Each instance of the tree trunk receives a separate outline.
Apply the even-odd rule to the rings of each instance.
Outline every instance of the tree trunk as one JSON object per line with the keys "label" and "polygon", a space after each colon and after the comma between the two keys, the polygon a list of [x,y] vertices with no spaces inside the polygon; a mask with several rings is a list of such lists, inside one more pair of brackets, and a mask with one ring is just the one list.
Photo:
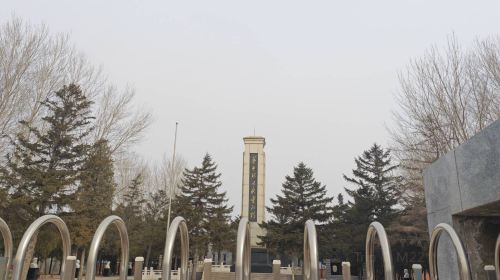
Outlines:
{"label": "tree trunk", "polygon": [[199,257],[196,249],[193,260],[193,267],[191,276],[191,280],[196,280],[197,269],[198,265],[198,259]]}
{"label": "tree trunk", "polygon": [[78,275],[78,280],[81,280],[83,276],[83,271],[85,263],[85,257],[86,251],[86,247],[84,247],[81,254],[80,261],[81,259],[80,266],[80,267]]}
{"label": "tree trunk", "polygon": [[174,270],[178,269],[177,268],[177,257],[174,253],[173,257],[174,255]]}
{"label": "tree trunk", "polygon": [[144,263],[145,267],[149,267],[150,256],[152,248],[152,246],[150,243],[147,248],[147,251],[145,261]]}
{"label": "tree trunk", "polygon": [[[52,269],[53,259],[51,256],[50,261],[48,273],[50,276],[52,273]],[[24,278],[23,278],[21,279],[26,279]]]}
{"label": "tree trunk", "polygon": [[46,267],[45,269],[46,263],[46,259],[45,257],[41,260],[39,268],[39,273],[42,274],[47,274],[45,273]]}

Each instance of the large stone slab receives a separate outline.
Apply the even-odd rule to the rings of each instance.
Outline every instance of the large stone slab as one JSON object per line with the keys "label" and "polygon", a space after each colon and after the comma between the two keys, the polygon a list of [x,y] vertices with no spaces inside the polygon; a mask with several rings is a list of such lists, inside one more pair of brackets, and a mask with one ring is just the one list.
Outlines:
{"label": "large stone slab", "polygon": [[448,153],[439,159],[429,168],[424,171],[424,182],[426,198],[426,206],[429,214],[440,212],[448,213],[452,212],[453,213],[461,212],[463,210],[461,200],[461,194],[458,182],[458,178],[454,153]]}
{"label": "large stone slab", "polygon": [[486,129],[472,138],[466,143],[458,147],[455,151],[456,167],[463,211],[467,210],[500,200],[500,121],[497,121]]}
{"label": "large stone slab", "polygon": [[[487,264],[493,264],[493,253],[486,250],[492,250],[492,236],[496,236],[500,231],[497,221],[500,216],[500,119],[454,150],[448,153],[432,164],[424,172],[424,180],[429,230],[429,234],[438,223],[447,223],[453,226],[462,240],[471,266],[473,279],[486,279],[481,267]],[[439,279],[458,279],[456,260],[454,249],[447,237],[443,237],[438,250]]]}

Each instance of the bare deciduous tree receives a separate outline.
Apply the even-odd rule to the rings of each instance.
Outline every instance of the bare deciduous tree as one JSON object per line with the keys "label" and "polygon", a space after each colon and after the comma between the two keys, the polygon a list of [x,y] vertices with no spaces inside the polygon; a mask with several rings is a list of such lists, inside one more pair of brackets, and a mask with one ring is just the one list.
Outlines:
{"label": "bare deciduous tree", "polygon": [[184,171],[187,165],[185,160],[181,156],[177,156],[173,165],[172,160],[165,155],[164,156],[161,162],[154,167],[152,174],[152,186],[156,189],[163,190],[169,195],[171,189],[174,196],[178,194],[180,190],[180,183],[181,183]]}
{"label": "bare deciduous tree", "polygon": [[181,157],[177,156],[175,160],[175,164],[172,164],[172,160],[165,155],[164,155],[161,161],[154,166],[151,171],[147,182],[149,187],[148,194],[145,205],[144,212],[145,218],[148,222],[146,226],[148,230],[147,233],[150,237],[147,242],[145,263],[149,263],[154,248],[159,246],[154,246],[154,236],[163,233],[165,230],[164,224],[160,220],[166,217],[170,201],[169,199],[171,195],[176,196],[180,191],[180,185],[184,171],[186,167],[186,161]]}
{"label": "bare deciduous tree", "polygon": [[471,48],[464,49],[460,46],[455,37],[451,36],[448,40],[448,45],[444,50],[440,50],[435,47],[426,52],[423,57],[411,61],[407,68],[399,75],[400,87],[397,96],[400,110],[394,112],[395,128],[391,131],[394,142],[394,150],[404,168],[410,191],[420,196],[423,191],[422,176],[421,172],[424,168],[442,155],[468,140],[472,136],[500,117],[500,41],[499,37],[482,40],[477,40]]}
{"label": "bare deciduous tree", "polygon": [[[388,227],[392,234],[408,241],[408,245],[419,247],[425,252],[427,248],[425,240],[429,237],[426,231],[427,225],[422,170],[444,154],[466,141],[475,134],[500,117],[500,38],[491,38],[484,40],[477,40],[473,46],[466,49],[462,48],[455,37],[451,35],[446,46],[443,50],[433,47],[420,58],[413,60],[399,76],[400,86],[397,96],[399,106],[398,111],[394,112],[395,126],[392,133],[394,155],[399,159],[401,166],[400,170],[403,178],[401,203],[404,208],[403,213]],[[396,245],[396,249],[403,244]]]}
{"label": "bare deciduous tree", "polygon": [[114,165],[114,173],[116,185],[114,197],[114,204],[115,206],[121,203],[123,198],[123,195],[127,193],[129,185],[135,177],[140,174],[144,181],[145,192],[149,182],[151,175],[150,168],[145,160],[138,155],[134,153],[121,153],[115,156]]}
{"label": "bare deciduous tree", "polygon": [[133,110],[132,103],[135,92],[133,88],[127,87],[120,95],[115,86],[108,86],[100,95],[96,97],[98,106],[96,112],[96,127],[94,136],[95,140],[103,138],[110,140],[111,151],[114,153],[121,151],[126,147],[137,142],[140,138],[142,133],[149,125],[151,121],[151,114],[143,110]]}
{"label": "bare deciduous tree", "polygon": [[18,18],[13,18],[0,25],[0,134],[4,142],[0,145],[5,149],[5,139],[11,138],[14,134],[20,131],[19,121],[24,120],[31,124],[39,124],[39,120],[44,116],[43,108],[40,103],[65,84],[74,83],[79,85],[87,96],[95,102],[96,128],[93,141],[102,137],[107,139],[115,152],[138,140],[151,121],[151,115],[147,112],[142,112],[133,108],[132,103],[134,92],[130,87],[121,92],[106,79],[101,69],[91,65],[85,56],[77,51],[66,34],[50,34],[45,25],[32,25],[24,22]]}
{"label": "bare deciduous tree", "polygon": [[169,203],[170,188],[173,186],[172,194],[176,195],[179,191],[179,187],[186,164],[185,160],[179,156],[176,157],[174,166],[171,160],[165,155],[162,160],[151,167],[138,155],[129,153],[121,153],[116,156],[115,165],[115,179],[117,185],[114,197],[114,206],[123,202],[123,197],[129,190],[130,182],[140,173],[144,181],[144,185],[145,201],[142,209],[145,221],[146,235],[146,263],[149,263],[154,248],[155,240],[154,235],[163,234],[165,230],[164,225],[160,221],[166,213]]}

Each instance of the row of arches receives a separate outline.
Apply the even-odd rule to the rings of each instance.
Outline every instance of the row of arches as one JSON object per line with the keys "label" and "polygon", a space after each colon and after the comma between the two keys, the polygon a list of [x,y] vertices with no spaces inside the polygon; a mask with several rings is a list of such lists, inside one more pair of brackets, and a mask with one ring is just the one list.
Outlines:
{"label": "row of arches", "polygon": [[[51,223],[56,226],[61,236],[62,242],[63,257],[61,267],[61,279],[72,279],[73,268],[69,266],[67,260],[75,257],[70,255],[71,246],[70,233],[64,221],[55,215],[45,215],[34,221],[25,232],[20,242],[14,258],[12,260],[13,248],[12,234],[6,222],[0,218],[0,230],[4,243],[4,255],[7,259],[6,268],[12,267],[12,280],[20,280],[27,251],[30,241],[35,233],[45,224]],[[120,279],[126,280],[127,274],[127,265],[129,258],[129,240],[126,225],[120,217],[112,215],[106,218],[101,222],[94,235],[90,247],[87,264],[86,280],[95,280],[97,255],[103,236],[109,226],[114,225],[118,230],[121,244]],[[181,251],[181,261],[179,270],[180,280],[188,280],[189,241],[188,226],[183,217],[176,217],[170,225],[166,237],[163,262],[162,279],[170,280],[172,255],[177,234],[180,233]],[[433,280],[438,280],[437,251],[440,238],[444,232],[449,235],[457,254],[460,280],[471,280],[470,268],[462,242],[453,228],[449,224],[441,223],[434,228],[431,235],[429,253],[430,275]],[[366,271],[368,280],[374,280],[374,261],[375,239],[379,238],[382,254],[385,280],[395,280],[390,244],[384,226],[378,222],[374,222],[368,227],[365,246],[366,252]],[[250,280],[251,270],[250,226],[247,218],[241,218],[237,235],[235,274],[237,280]],[[304,280],[319,280],[318,251],[317,235],[315,225],[311,219],[304,224]],[[495,260],[496,278],[500,280],[500,234],[495,245]],[[2,276],[3,280],[8,280],[9,272]]]}

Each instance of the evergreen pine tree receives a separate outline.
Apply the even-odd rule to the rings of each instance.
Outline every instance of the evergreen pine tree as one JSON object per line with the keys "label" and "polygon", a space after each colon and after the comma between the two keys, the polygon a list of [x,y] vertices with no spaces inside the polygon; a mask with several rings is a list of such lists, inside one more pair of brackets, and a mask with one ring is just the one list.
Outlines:
{"label": "evergreen pine tree", "polygon": [[349,208],[349,204],[344,201],[344,197],[340,192],[337,197],[337,206],[336,204],[333,208],[333,211],[334,221],[341,222],[339,223],[343,223],[347,222],[346,219],[346,213]]}
{"label": "evergreen pine tree", "polygon": [[356,187],[352,189],[345,188],[346,192],[352,197],[352,201],[347,202],[348,207],[338,205],[336,221],[333,224],[334,234],[337,238],[339,244],[344,244],[342,249],[356,254],[352,260],[353,268],[354,271],[361,269],[361,263],[357,263],[357,256],[363,254],[367,228],[371,222],[378,221],[387,227],[395,218],[399,212],[395,207],[398,201],[398,196],[397,187],[401,180],[400,177],[393,174],[398,165],[392,164],[390,150],[384,150],[381,146],[374,144],[371,148],[355,159],[356,168],[352,172],[353,176],[351,177],[344,175],[344,179]]}
{"label": "evergreen pine tree", "polygon": [[354,177],[343,176],[346,181],[355,185],[357,189],[345,189],[348,194],[354,199],[354,202],[350,202],[351,207],[350,212],[356,212],[359,219],[357,222],[366,224],[376,220],[384,224],[392,221],[398,212],[394,207],[398,201],[398,195],[397,188],[398,184],[401,180],[399,176],[392,175],[397,166],[391,163],[391,156],[389,150],[385,150],[375,143],[368,151],[364,151],[362,155],[355,159],[356,167],[352,172]]}
{"label": "evergreen pine tree", "polygon": [[329,230],[330,236],[336,241],[327,249],[331,249],[329,256],[336,259],[344,260],[348,260],[350,255],[352,251],[350,239],[352,236],[352,225],[350,219],[347,218],[347,212],[350,208],[348,203],[344,200],[344,196],[342,194],[338,194],[337,199],[337,204],[333,208],[333,220],[329,226]]}
{"label": "evergreen pine tree", "polygon": [[134,242],[130,244],[130,256],[139,256],[144,254],[145,245],[144,244],[145,241],[143,232],[145,223],[144,222],[143,208],[146,202],[143,187],[143,177],[141,173],[136,175],[127,188],[123,196],[123,201],[116,207],[116,214],[122,218],[126,224],[129,237],[129,240],[134,240]]}
{"label": "evergreen pine tree", "polygon": [[192,170],[186,169],[182,181],[181,194],[176,198],[174,207],[176,215],[183,216],[187,221],[189,225],[190,246],[196,259],[205,255],[210,244],[218,250],[224,249],[226,235],[230,230],[230,214],[233,208],[227,206],[226,192],[221,192],[219,189],[223,183],[220,180],[221,173],[217,173],[217,166],[209,154],[206,154],[200,167],[194,167]]}
{"label": "evergreen pine tree", "polygon": [[231,230],[231,214],[233,207],[228,207],[226,203],[227,203],[227,199],[225,197],[225,191],[224,194],[223,200],[220,200],[218,204],[213,208],[211,216],[211,221],[208,225],[208,230],[210,237],[210,243],[212,246],[212,251],[218,255],[218,260],[222,260],[221,259],[220,251],[229,249],[235,241],[236,237]]}
{"label": "evergreen pine tree", "polygon": [[45,214],[62,214],[71,208],[67,207],[70,201],[74,199],[77,191],[80,171],[86,159],[89,145],[85,143],[85,138],[92,131],[90,111],[91,101],[88,100],[77,85],[72,84],[64,87],[42,103],[47,109],[48,115],[42,118],[42,123],[39,128],[30,126],[25,122],[21,122],[26,128],[25,132],[19,133],[13,141],[13,152],[7,155],[7,161],[5,166],[0,168],[0,178],[2,191],[8,194],[8,209],[2,217],[8,216],[10,221],[17,221],[21,224],[11,223],[16,239],[20,236],[27,225],[35,219]]}
{"label": "evergreen pine tree", "polygon": [[148,193],[148,198],[145,204],[144,210],[145,224],[143,233],[145,241],[146,249],[145,261],[144,263],[146,267],[151,267],[151,256],[157,256],[163,254],[164,244],[164,240],[157,236],[164,236],[166,232],[166,226],[167,222],[165,218],[169,201],[168,196],[166,191],[162,189],[159,189]]}
{"label": "evergreen pine tree", "polygon": [[82,250],[82,256],[85,255],[85,250],[89,245],[98,226],[103,219],[112,213],[113,196],[115,187],[112,156],[110,148],[106,140],[99,140],[93,145],[88,157],[82,169],[80,177],[80,186],[76,194],[76,198],[70,204],[74,212],[70,214],[68,224],[72,237],[72,241],[78,248]]}
{"label": "evergreen pine tree", "polygon": [[293,176],[286,176],[285,181],[282,186],[282,195],[277,195],[276,199],[271,199],[272,207],[267,207],[268,212],[273,215],[273,219],[261,225],[267,232],[266,236],[261,236],[262,244],[279,254],[295,257],[301,256],[303,249],[303,231],[305,222],[310,219],[318,223],[325,223],[330,220],[332,213],[332,207],[329,205],[333,202],[333,197],[328,197],[326,191],[326,186],[315,180],[313,171],[301,162],[294,169]]}

